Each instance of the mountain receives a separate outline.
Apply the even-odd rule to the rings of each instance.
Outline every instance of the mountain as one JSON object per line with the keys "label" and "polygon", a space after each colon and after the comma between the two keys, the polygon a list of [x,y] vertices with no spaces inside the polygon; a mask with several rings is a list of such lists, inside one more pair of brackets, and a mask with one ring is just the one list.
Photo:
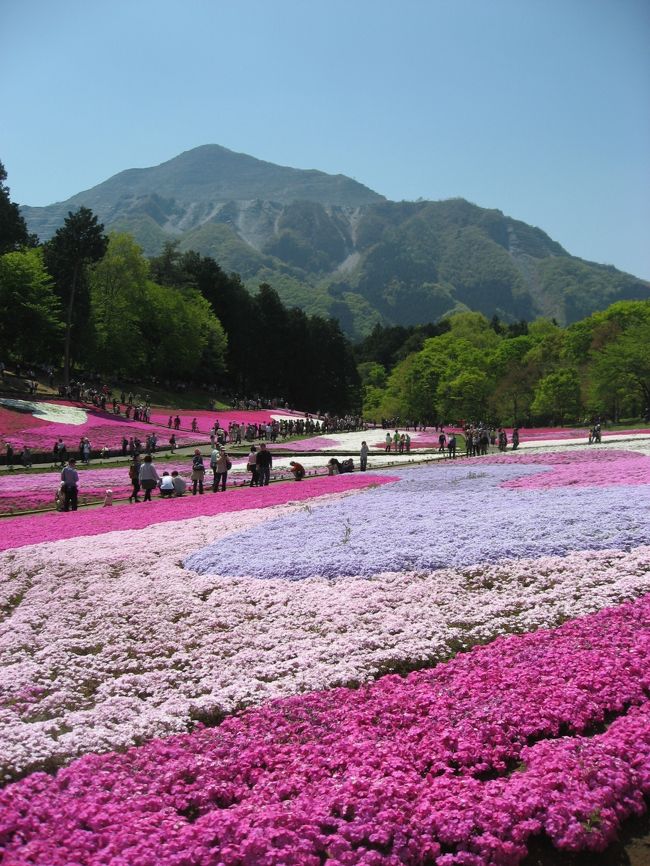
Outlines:
{"label": "mountain", "polygon": [[167,233],[180,233],[218,217],[224,205],[230,202],[268,201],[283,205],[302,200],[328,205],[352,207],[384,200],[382,196],[344,175],[331,175],[315,170],[302,170],[280,166],[243,154],[236,153],[218,145],[205,145],[183,153],[155,167],[125,170],[92,188],[77,194],[66,201],[45,207],[22,207],[22,214],[43,240],[54,233],[69,211],[84,205],[92,209],[108,227],[121,218],[150,218]]}
{"label": "mountain", "polygon": [[214,257],[225,271],[237,271],[252,291],[261,282],[271,282],[286,303],[304,308],[307,312],[335,315],[349,336],[366,335],[376,323],[411,325],[434,320],[457,310],[472,309],[509,321],[546,315],[565,325],[621,299],[649,299],[650,284],[613,268],[575,258],[541,230],[505,216],[501,211],[481,208],[460,198],[444,201],[393,202],[346,176],[279,166],[215,145],[204,145],[154,167],[124,171],[66,201],[40,208],[20,208],[30,230],[46,241],[62,223],[68,212],[84,205],[92,209],[108,229],[132,233],[148,255],[158,254],[166,240],[176,240],[181,250],[192,249]]}

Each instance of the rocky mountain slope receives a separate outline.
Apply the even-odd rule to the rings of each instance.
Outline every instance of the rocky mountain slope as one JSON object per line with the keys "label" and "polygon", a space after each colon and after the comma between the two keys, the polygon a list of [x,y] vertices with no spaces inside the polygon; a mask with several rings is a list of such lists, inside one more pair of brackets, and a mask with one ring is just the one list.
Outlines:
{"label": "rocky mountain slope", "polygon": [[152,168],[127,170],[66,201],[41,208],[22,207],[29,229],[45,240],[53,234],[69,212],[84,204],[94,211],[109,230],[130,231],[149,255],[158,253],[166,241],[177,241],[181,250],[192,249],[214,257],[226,271],[238,271],[252,291],[261,282],[271,282],[285,302],[303,307],[307,312],[337,315],[345,331],[355,338],[369,332],[376,322],[409,325],[435,320],[457,309],[473,309],[508,320],[546,315],[564,325],[620,299],[650,298],[650,284],[612,268],[573,257],[541,230],[505,216],[500,211],[480,208],[461,199],[436,202],[392,202],[346,176],[282,167],[214,145],[205,145]]}

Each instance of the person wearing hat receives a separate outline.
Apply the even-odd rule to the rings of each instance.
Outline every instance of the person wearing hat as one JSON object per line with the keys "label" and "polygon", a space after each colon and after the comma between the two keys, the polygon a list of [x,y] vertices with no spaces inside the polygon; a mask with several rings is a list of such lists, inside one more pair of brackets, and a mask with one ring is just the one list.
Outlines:
{"label": "person wearing hat", "polygon": [[365,440],[361,442],[360,455],[360,467],[361,471],[366,471],[367,467],[367,463],[369,452],[369,448]]}
{"label": "person wearing hat", "polygon": [[63,469],[61,473],[61,480],[63,484],[64,500],[63,511],[68,512],[69,510],[76,511],[78,503],[78,488],[79,476],[76,467],[76,462],[74,458],[70,458],[67,465]]}

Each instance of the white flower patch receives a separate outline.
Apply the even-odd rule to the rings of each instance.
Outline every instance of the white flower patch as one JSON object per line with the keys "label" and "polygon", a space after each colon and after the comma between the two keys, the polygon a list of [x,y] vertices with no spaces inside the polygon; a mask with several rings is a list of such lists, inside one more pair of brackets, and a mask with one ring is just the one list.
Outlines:
{"label": "white flower patch", "polygon": [[8,408],[32,414],[37,418],[52,423],[58,423],[76,426],[84,425],[87,420],[87,412],[82,408],[45,402],[5,398],[0,398],[0,404]]}

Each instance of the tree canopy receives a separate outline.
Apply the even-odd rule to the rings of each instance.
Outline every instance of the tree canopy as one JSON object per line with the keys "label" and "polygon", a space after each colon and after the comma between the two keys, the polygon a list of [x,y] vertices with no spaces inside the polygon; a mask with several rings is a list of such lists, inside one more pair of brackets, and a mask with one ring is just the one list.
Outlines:
{"label": "tree canopy", "polygon": [[64,381],[69,382],[73,327],[76,333],[75,348],[79,348],[83,343],[84,328],[90,316],[90,297],[87,276],[87,267],[93,262],[100,260],[106,251],[108,241],[103,232],[103,227],[91,210],[81,206],[75,213],[70,212],[62,225],[45,247],[46,264],[55,281],[58,293],[62,300],[65,314],[64,365]]}
{"label": "tree canopy", "polygon": [[23,247],[33,247],[37,245],[37,239],[35,235],[29,233],[26,223],[20,212],[19,206],[10,200],[10,189],[5,183],[8,174],[2,162],[0,162],[0,255],[5,253],[19,250]]}
{"label": "tree canopy", "polygon": [[508,327],[475,313],[461,313],[449,318],[446,331],[426,340],[419,350],[402,357],[407,337],[401,347],[394,328],[385,338],[379,327],[356,350],[362,357],[364,411],[370,418],[395,417],[436,421],[484,420],[496,423],[563,423],[596,416],[633,417],[647,413],[650,406],[650,301],[622,301],[563,330],[555,322],[541,319]]}

